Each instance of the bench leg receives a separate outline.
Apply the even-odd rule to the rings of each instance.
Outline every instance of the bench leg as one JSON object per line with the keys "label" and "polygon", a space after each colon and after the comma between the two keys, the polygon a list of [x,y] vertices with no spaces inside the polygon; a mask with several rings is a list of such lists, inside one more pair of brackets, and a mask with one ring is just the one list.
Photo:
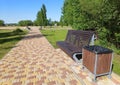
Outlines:
{"label": "bench leg", "polygon": [[81,58],[80,60],[79,58],[78,60],[77,55],[81,55],[82,56],[82,55],[82,53],[75,53],[74,55],[73,53],[73,58],[77,63],[81,63],[82,62],[82,57]]}

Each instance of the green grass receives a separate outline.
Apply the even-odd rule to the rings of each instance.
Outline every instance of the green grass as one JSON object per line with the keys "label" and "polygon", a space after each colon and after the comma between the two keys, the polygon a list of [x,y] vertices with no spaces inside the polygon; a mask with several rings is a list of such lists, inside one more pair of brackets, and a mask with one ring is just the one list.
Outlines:
{"label": "green grass", "polygon": [[120,55],[116,55],[115,53],[113,60],[113,71],[119,75],[120,75]]}
{"label": "green grass", "polygon": [[56,43],[57,41],[61,41],[65,40],[67,32],[68,31],[64,29],[62,30],[41,30],[42,33],[48,40],[53,46],[55,48],[57,48]]}
{"label": "green grass", "polygon": [[20,29],[15,29],[17,30],[0,30],[0,59],[2,59],[7,52],[10,51],[11,47],[12,49],[18,41],[22,39],[20,38],[24,38],[23,37],[27,32],[19,30]]}

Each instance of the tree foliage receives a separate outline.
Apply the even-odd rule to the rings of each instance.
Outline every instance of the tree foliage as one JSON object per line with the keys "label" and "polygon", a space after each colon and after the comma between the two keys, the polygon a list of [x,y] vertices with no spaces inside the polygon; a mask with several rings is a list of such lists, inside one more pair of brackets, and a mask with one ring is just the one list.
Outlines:
{"label": "tree foliage", "polygon": [[62,10],[63,15],[61,19],[62,22],[64,22],[64,24],[68,25],[72,25],[73,23],[73,14],[72,10],[73,12],[72,5],[73,0],[65,0],[64,3]]}
{"label": "tree foliage", "polygon": [[3,20],[0,20],[0,26],[4,26],[5,25]]}
{"label": "tree foliage", "polygon": [[120,38],[119,40],[120,32],[120,0],[65,0],[64,3],[62,10],[62,14],[61,21],[63,23],[65,23],[72,26],[75,29],[86,30],[84,29],[94,28],[98,33],[99,37],[101,40],[115,44],[119,49],[120,47]]}
{"label": "tree foliage", "polygon": [[43,15],[42,10],[38,12],[37,15],[37,20],[36,21],[38,26],[42,26],[43,24]]}
{"label": "tree foliage", "polygon": [[43,3],[41,10],[39,12],[38,10],[37,17],[36,21],[35,21],[38,26],[46,26],[47,24],[47,17],[46,13],[47,11],[45,5]]}
{"label": "tree foliage", "polygon": [[34,23],[30,20],[22,20],[17,23],[21,26],[32,26],[33,24]]}

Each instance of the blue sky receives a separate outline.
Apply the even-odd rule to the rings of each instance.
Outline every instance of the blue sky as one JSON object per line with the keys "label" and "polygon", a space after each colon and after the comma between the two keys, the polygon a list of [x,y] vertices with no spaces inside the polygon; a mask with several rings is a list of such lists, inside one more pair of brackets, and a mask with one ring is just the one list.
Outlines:
{"label": "blue sky", "polygon": [[58,22],[60,19],[61,13],[61,9],[63,5],[64,1],[65,0],[0,0],[0,20],[4,20],[5,23],[16,23],[21,20],[30,20],[34,21],[36,18],[37,13],[41,8],[43,3],[46,7],[47,11],[47,16],[48,20],[50,17],[52,20],[53,21],[57,20]]}

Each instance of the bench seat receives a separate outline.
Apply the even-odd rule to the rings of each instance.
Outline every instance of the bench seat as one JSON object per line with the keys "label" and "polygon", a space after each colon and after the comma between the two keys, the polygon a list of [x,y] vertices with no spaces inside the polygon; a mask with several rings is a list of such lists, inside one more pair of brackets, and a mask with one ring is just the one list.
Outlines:
{"label": "bench seat", "polygon": [[68,32],[65,40],[63,41],[57,41],[56,43],[59,48],[60,48],[73,59],[74,56],[78,56],[75,54],[82,54],[82,49],[85,45],[86,46],[90,45],[91,40],[93,41],[95,39],[92,39],[94,36],[94,32],[90,31],[86,31],[76,30],[68,30]]}
{"label": "bench seat", "polygon": [[66,53],[70,56],[72,57],[74,53],[82,53],[82,50],[78,47],[73,46],[75,45],[71,45],[71,44],[64,41],[58,41],[57,43],[58,47],[59,47]]}

